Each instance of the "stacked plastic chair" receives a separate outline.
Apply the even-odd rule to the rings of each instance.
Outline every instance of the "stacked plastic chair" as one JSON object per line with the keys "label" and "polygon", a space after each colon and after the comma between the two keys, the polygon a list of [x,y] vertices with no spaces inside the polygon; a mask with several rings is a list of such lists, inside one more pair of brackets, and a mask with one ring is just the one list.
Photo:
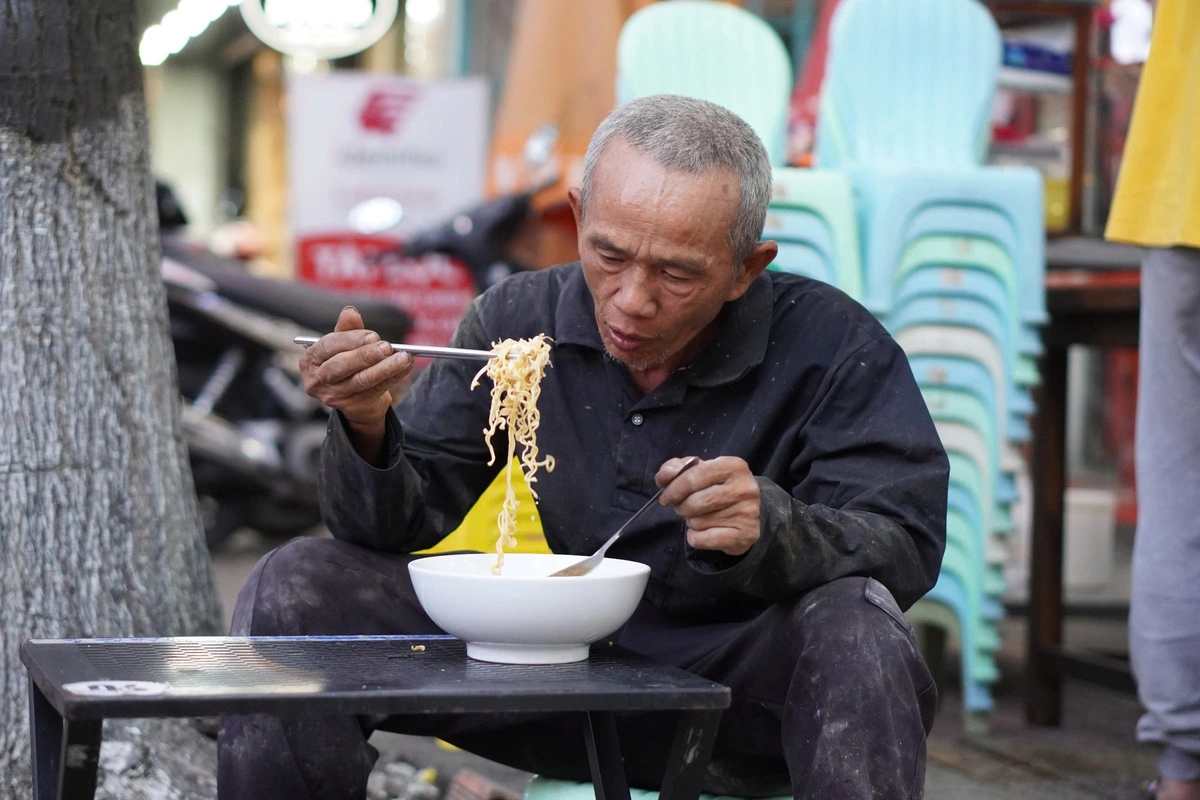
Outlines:
{"label": "stacked plastic chair", "polygon": [[991,710],[990,685],[998,678],[994,654],[1000,643],[996,625],[1002,614],[1004,545],[1002,539],[1013,526],[1009,505],[1017,498],[1013,474],[1024,467],[1012,445],[1029,439],[1030,387],[1037,382],[1038,326],[1045,321],[1043,195],[1040,175],[1033,169],[984,167],[990,112],[1001,55],[1001,36],[989,12],[974,0],[845,0],[834,20],[818,130],[817,163],[846,172],[853,183],[863,236],[864,304],[885,323],[906,351],[951,459],[947,549],[937,586],[909,613],[915,623],[952,628],[961,638],[964,707],[968,713]]}
{"label": "stacked plastic chair", "polygon": [[775,169],[773,198],[763,237],[779,241],[780,252],[771,268],[803,275],[831,283],[859,300],[862,296],[862,271],[852,189],[848,177],[841,172],[784,168],[788,104],[794,73],[788,53],[776,32],[760,18],[735,6],[710,0],[675,0],[648,6],[629,18],[618,39],[617,98],[619,103],[654,94],[678,94],[704,99],[724,106],[745,119],[763,140]]}

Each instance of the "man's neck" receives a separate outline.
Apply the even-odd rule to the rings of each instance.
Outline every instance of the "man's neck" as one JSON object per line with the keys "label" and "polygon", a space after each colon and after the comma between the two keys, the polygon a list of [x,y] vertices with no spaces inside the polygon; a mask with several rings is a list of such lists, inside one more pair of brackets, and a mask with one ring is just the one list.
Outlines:
{"label": "man's neck", "polygon": [[663,366],[659,367],[653,367],[645,370],[627,369],[634,385],[644,396],[649,394],[666,380],[674,370],[670,367]]}
{"label": "man's neck", "polygon": [[677,357],[672,358],[662,365],[639,369],[625,365],[635,387],[645,396],[662,384],[676,371],[689,365],[709,346],[717,339],[725,323],[728,314],[726,306],[711,323],[684,348]]}

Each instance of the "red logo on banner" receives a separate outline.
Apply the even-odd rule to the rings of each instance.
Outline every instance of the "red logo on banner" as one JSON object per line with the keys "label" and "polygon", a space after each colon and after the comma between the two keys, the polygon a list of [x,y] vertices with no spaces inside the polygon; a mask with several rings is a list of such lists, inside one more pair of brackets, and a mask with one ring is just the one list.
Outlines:
{"label": "red logo on banner", "polygon": [[419,97],[418,92],[414,90],[375,90],[370,93],[359,113],[359,123],[364,130],[388,134],[392,134],[403,120],[407,109]]}

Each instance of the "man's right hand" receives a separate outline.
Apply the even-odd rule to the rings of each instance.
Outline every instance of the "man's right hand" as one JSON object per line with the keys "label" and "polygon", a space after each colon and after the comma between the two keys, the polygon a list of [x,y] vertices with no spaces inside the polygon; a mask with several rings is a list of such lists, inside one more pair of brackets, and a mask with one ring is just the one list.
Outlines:
{"label": "man's right hand", "polygon": [[324,336],[306,350],[299,363],[305,392],[329,407],[341,411],[350,428],[351,440],[359,454],[370,463],[378,464],[381,457],[387,411],[393,403],[391,390],[411,372],[414,360],[410,354],[395,351],[374,332],[365,329],[360,314],[353,307],[345,307],[339,316],[334,332]]}

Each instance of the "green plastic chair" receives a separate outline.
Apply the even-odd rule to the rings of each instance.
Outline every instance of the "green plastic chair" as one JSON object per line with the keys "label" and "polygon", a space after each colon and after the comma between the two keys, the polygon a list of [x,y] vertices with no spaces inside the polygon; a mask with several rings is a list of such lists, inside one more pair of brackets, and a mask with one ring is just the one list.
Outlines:
{"label": "green plastic chair", "polygon": [[[994,241],[980,238],[927,235],[914,240],[905,247],[895,273],[893,292],[898,291],[905,279],[918,269],[938,268],[942,282],[948,287],[953,287],[960,270],[975,270],[994,275],[1003,285],[1005,292],[1003,302],[997,298],[989,302],[1007,323],[1010,340],[1020,349],[1027,338],[1024,333],[1016,271],[1009,254]],[[1031,335],[1029,344],[1036,344],[1036,338]]]}
{"label": "green plastic chair", "polygon": [[779,241],[779,252],[775,260],[768,266],[769,270],[798,275],[836,285],[834,268],[825,254],[806,243],[795,241]]}
{"label": "green plastic chair", "polygon": [[894,286],[898,286],[905,277],[916,268],[928,265],[951,265],[957,267],[983,270],[995,275],[1005,286],[1012,310],[1020,308],[1016,270],[1009,254],[998,244],[992,240],[975,237],[928,235],[918,238],[907,244],[903,251],[895,273]]}
{"label": "green plastic chair", "polygon": [[771,208],[801,208],[820,216],[828,227],[833,242],[836,280],[834,285],[856,300],[861,300],[863,295],[863,274],[853,188],[847,175],[831,170],[814,170],[794,168],[775,169]]}
{"label": "green plastic chair", "polygon": [[703,0],[675,0],[649,5],[631,16],[623,25],[617,43],[617,102],[621,104],[640,97],[658,94],[679,94],[718,103],[742,117],[762,138],[773,165],[786,164],[786,125],[794,73],[789,55],[774,28],[754,14],[731,5]]}

